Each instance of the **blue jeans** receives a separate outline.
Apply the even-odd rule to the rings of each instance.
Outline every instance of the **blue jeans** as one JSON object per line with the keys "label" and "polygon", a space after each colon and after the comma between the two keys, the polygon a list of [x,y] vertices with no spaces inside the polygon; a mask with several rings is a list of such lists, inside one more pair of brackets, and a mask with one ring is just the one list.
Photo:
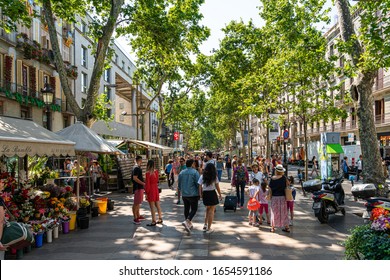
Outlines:
{"label": "blue jeans", "polygon": [[219,182],[221,182],[222,176],[222,170],[217,170],[217,174]]}
{"label": "blue jeans", "polygon": [[246,183],[244,182],[240,182],[242,183],[236,183],[236,196],[237,194],[238,204],[239,202],[240,206],[243,206],[244,204],[245,188]]}
{"label": "blue jeans", "polygon": [[228,180],[231,180],[231,168],[227,168],[226,171],[227,169],[227,174]]}

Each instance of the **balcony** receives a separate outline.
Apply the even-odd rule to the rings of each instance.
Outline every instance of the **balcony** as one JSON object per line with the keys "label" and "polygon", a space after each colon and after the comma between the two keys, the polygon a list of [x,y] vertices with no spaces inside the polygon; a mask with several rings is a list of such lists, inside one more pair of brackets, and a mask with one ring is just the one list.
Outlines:
{"label": "balcony", "polygon": [[24,59],[29,60],[33,59],[46,64],[54,67],[53,57],[53,53],[52,51],[45,48],[42,48],[40,44],[36,41],[34,40],[30,40],[25,33],[20,33],[19,36],[18,41],[16,47],[18,49],[23,53],[24,57]]}
{"label": "balcony", "polygon": [[74,65],[72,65],[69,63],[65,63],[65,69],[68,77],[75,80],[78,78],[78,67]]}

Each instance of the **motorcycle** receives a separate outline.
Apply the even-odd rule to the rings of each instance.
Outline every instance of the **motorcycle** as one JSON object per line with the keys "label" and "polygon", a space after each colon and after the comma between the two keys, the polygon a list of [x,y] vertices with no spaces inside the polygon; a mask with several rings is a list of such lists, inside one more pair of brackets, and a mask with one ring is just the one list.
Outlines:
{"label": "motorcycle", "polygon": [[371,211],[375,208],[381,208],[386,210],[390,210],[390,202],[389,195],[390,193],[388,185],[376,184],[369,183],[367,184],[356,184],[350,189],[356,201],[358,198],[366,200],[365,206],[366,208],[363,213],[362,217],[367,224],[371,216]]}
{"label": "motorcycle", "polygon": [[[305,191],[313,192],[312,199],[313,197],[313,203],[312,208],[315,215],[321,223],[327,223],[330,214],[334,214],[340,212],[345,216],[345,211],[344,202],[345,194],[342,185],[342,183],[344,180],[342,176],[336,178],[331,180],[330,181],[326,180],[318,184],[319,180],[312,180],[311,187],[309,187],[310,181],[305,182],[304,185],[306,184]],[[320,190],[318,190],[320,185]]]}

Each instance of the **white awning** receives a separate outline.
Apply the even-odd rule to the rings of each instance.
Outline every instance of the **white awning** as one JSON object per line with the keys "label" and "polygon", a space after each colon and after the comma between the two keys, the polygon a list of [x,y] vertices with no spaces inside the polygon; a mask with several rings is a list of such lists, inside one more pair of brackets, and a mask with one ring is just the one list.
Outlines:
{"label": "white awning", "polygon": [[33,156],[37,155],[40,156],[74,156],[75,152],[74,147],[75,143],[67,140],[48,130],[34,122],[33,121],[9,117],[1,116],[0,119],[0,155],[4,155],[8,157],[14,156],[18,156],[22,157],[26,155]]}
{"label": "white awning", "polygon": [[150,142],[146,141],[136,140],[131,139],[127,140],[124,140],[128,143],[131,143],[142,146],[148,149],[153,150],[161,150],[163,154],[164,155],[168,155],[168,154],[173,152],[173,148],[165,146]]}

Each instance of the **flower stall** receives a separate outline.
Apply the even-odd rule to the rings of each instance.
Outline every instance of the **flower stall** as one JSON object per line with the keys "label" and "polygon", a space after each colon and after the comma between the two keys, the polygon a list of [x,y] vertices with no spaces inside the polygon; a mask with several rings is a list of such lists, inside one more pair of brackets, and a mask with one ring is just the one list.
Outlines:
{"label": "flower stall", "polygon": [[351,232],[352,234],[347,239],[344,244],[345,246],[345,254],[347,259],[356,259],[379,260],[390,260],[390,211],[382,208],[374,208],[371,213],[370,221],[368,224],[355,227]]}

